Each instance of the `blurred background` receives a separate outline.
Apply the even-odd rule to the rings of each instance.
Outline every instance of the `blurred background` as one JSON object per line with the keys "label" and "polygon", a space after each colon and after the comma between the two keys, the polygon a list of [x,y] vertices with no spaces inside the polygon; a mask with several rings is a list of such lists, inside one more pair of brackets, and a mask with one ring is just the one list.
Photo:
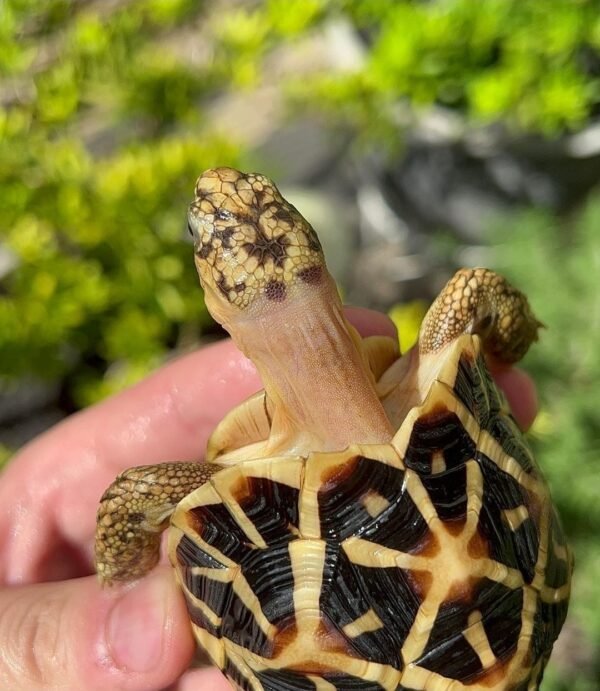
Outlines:
{"label": "blurred background", "polygon": [[551,484],[577,556],[572,609],[543,684],[546,691],[590,691],[600,689],[600,353],[600,2],[589,0],[434,0],[385,2],[377,0],[211,0],[1,0],[0,11],[0,465],[24,442],[66,415],[136,381],[171,356],[220,336],[203,307],[186,232],[186,211],[198,173],[213,165],[232,165],[269,174],[319,232],[346,301],[390,311],[399,327],[404,348],[412,343],[427,304],[458,266],[487,265],[506,273],[528,296],[547,329],[524,363],[540,387],[541,412],[529,436]]}

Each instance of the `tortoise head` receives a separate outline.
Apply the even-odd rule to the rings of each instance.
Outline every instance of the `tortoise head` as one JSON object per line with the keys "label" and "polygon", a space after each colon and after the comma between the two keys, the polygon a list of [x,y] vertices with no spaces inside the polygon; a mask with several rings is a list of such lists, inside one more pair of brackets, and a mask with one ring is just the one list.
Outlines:
{"label": "tortoise head", "polygon": [[205,294],[206,304],[213,317],[227,329],[240,349],[253,361],[261,376],[267,395],[275,410],[268,452],[341,449],[353,442],[378,442],[391,439],[392,432],[374,388],[374,382],[358,336],[345,320],[335,283],[327,270],[320,243],[312,227],[291,204],[287,202],[268,178],[259,174],[245,174],[231,168],[217,168],[204,172],[198,180],[188,216],[189,229],[194,238],[196,265]]}
{"label": "tortoise head", "polygon": [[237,316],[252,314],[262,305],[268,309],[270,303],[283,303],[293,295],[298,284],[315,284],[320,282],[325,272],[325,265],[321,246],[314,230],[295,208],[282,197],[277,188],[267,177],[259,174],[245,174],[230,168],[222,167],[206,171],[196,182],[195,197],[188,212],[188,227],[194,239],[196,264],[208,306],[213,316],[223,323],[228,323]]}

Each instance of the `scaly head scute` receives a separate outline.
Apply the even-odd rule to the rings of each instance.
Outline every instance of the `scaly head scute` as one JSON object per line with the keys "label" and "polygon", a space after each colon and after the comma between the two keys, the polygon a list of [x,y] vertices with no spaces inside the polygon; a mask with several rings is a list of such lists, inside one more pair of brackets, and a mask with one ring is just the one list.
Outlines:
{"label": "scaly head scute", "polygon": [[189,208],[188,223],[195,242],[196,265],[212,311],[216,309],[216,318],[248,309],[259,298],[274,302],[283,302],[297,282],[314,283],[319,281],[325,268],[322,250],[314,230],[292,205],[283,199],[276,186],[265,176],[258,174],[245,174],[230,168],[216,168],[205,172],[197,181],[194,200]]}

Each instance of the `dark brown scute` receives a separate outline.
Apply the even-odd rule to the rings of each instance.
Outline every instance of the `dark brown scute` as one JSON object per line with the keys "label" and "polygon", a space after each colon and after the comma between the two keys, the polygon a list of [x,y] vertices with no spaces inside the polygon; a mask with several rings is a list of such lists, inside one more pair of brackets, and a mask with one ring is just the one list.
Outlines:
{"label": "dark brown scute", "polygon": [[259,655],[270,655],[272,648],[272,644],[262,630],[258,623],[254,614],[231,588],[231,584],[215,581],[206,576],[194,576],[188,571],[185,575],[185,580],[190,592],[204,602],[221,619],[221,625],[216,627],[205,614],[188,595],[186,601],[189,615],[192,622],[218,638],[224,637],[245,648]]}
{"label": "dark brown scute", "polygon": [[197,507],[190,510],[187,515],[190,526],[205,542],[214,547],[225,556],[238,563],[244,559],[252,548],[248,543],[247,536],[223,504],[210,505]]}
{"label": "dark brown scute", "polygon": [[[245,578],[258,600],[263,614],[275,626],[294,618],[293,592],[294,580],[288,546],[291,540],[296,539],[298,520],[298,489],[265,479],[249,477],[240,481],[232,490],[247,518],[255,527],[267,544],[267,548],[256,548],[223,503],[196,507],[187,512],[189,526],[218,553],[240,565],[240,576]],[[209,574],[198,575],[192,573],[191,566],[198,565],[221,569],[225,565],[184,536],[180,542],[177,552],[183,583],[190,593],[203,602],[223,621],[217,632],[200,609],[188,597],[188,607],[192,621],[219,637],[224,637],[260,655],[269,657],[273,652],[273,646],[261,629],[255,615],[234,592],[231,584],[211,579]]]}
{"label": "dark brown scute", "polygon": [[203,602],[218,616],[222,615],[227,604],[231,588],[230,583],[212,579],[206,575],[202,575],[194,574],[191,568],[182,570],[183,583],[185,587],[194,597]]}
{"label": "dark brown scute", "polygon": [[[461,633],[455,635],[449,639],[446,632],[439,632],[439,627],[432,632],[432,636],[423,656],[417,660],[417,665],[448,678],[455,679],[463,683],[470,683],[476,680],[484,671],[478,656]],[[452,631],[455,629],[447,629]]]}
{"label": "dark brown scute", "polygon": [[[282,541],[289,541],[293,535],[291,527],[298,528],[299,521],[298,512],[299,490],[287,485],[261,478],[244,478],[234,489],[241,508],[267,543],[272,544]],[[245,533],[235,520],[224,504],[212,504],[191,509],[188,513],[188,523],[207,543],[213,545],[226,556],[238,562],[252,549]]]}
{"label": "dark brown scute", "polygon": [[384,691],[384,687],[375,682],[357,678],[353,676],[336,673],[331,673],[329,674],[324,674],[323,678],[334,686],[339,691]]}
{"label": "dark brown scute", "polygon": [[[534,628],[532,636],[532,650],[536,659],[541,656],[549,653],[563,625],[567,613],[568,599],[562,599],[554,603],[550,603],[539,601],[534,621]],[[568,582],[572,567],[571,555],[568,551],[565,559],[558,558],[554,550],[554,545],[565,546],[566,543],[561,524],[556,512],[552,510],[551,514],[549,532],[549,546],[545,576],[545,585],[554,588],[560,588]]]}
{"label": "dark brown scute", "polygon": [[242,510],[267,544],[267,548],[259,549],[249,542],[249,538],[223,504],[216,504],[193,508],[188,514],[191,523],[202,539],[225,556],[240,565],[241,572],[258,599],[264,614],[272,624],[277,625],[291,616],[294,612],[293,599],[293,585],[294,581],[288,545],[291,540],[296,539],[298,523],[298,489],[266,479],[249,477],[243,479],[232,488]]}
{"label": "dark brown scute", "polygon": [[[318,493],[319,513],[321,521],[321,534],[324,539],[342,541],[351,536],[357,536],[396,550],[409,551],[416,549],[430,532],[426,522],[405,488],[403,470],[361,456],[351,461],[345,471],[341,468],[339,472],[331,476]],[[388,500],[389,505],[379,516],[373,517],[369,514],[362,501],[371,491]]]}
{"label": "dark brown scute", "polygon": [[216,559],[205,551],[195,542],[190,539],[187,535],[183,535],[176,549],[176,555],[179,565],[183,567],[192,567],[196,566],[217,569],[223,569],[227,566]]}
{"label": "dark brown scute", "polygon": [[477,456],[483,476],[483,496],[478,528],[489,546],[490,557],[512,568],[520,570],[526,583],[531,583],[535,574],[535,566],[537,561],[539,545],[539,534],[538,527],[530,518],[526,518],[516,530],[511,530],[501,514],[504,510],[516,508],[523,505],[527,508],[529,495],[512,476],[502,470],[484,454],[478,451]]}
{"label": "dark brown scute", "polygon": [[211,634],[213,636],[217,638],[221,638],[221,628],[213,624],[203,610],[196,606],[191,599],[186,594],[186,603],[189,616],[192,623]]}
{"label": "dark brown scute", "polygon": [[[221,620],[221,624],[216,627],[201,608],[197,606],[191,596],[186,593],[186,602],[190,618],[193,623],[217,638],[225,637],[237,644],[259,655],[269,655],[273,647],[259,625],[254,614],[237,595],[231,588],[231,584],[212,580],[207,575],[194,575],[188,568],[184,572],[184,583],[190,593],[205,603]],[[233,678],[237,678],[233,670],[227,673]]]}
{"label": "dark brown scute", "polygon": [[454,392],[458,398],[468,409],[482,428],[487,429],[490,418],[498,413],[501,407],[499,395],[487,368],[484,359],[480,354],[476,359],[471,352],[465,351],[460,356],[454,388]]}
{"label": "dark brown scute", "polygon": [[[337,544],[328,541],[320,604],[320,608],[323,613],[346,640],[349,648],[355,650],[354,655],[383,664],[388,664],[400,670],[402,663],[399,651],[411,627],[422,600],[410,580],[407,573],[397,568],[374,568],[357,565],[351,562]],[[371,608],[384,626],[350,639],[343,634],[343,628],[367,613]]]}
{"label": "dark brown scute", "polygon": [[405,456],[405,465],[417,472],[422,476],[432,475],[434,456],[442,454],[444,459],[447,471],[464,465],[466,461],[474,457],[475,445],[463,426],[456,414],[448,410],[443,405],[428,413],[422,415],[415,421]]}
{"label": "dark brown scute", "polygon": [[[266,691],[292,691],[315,690],[317,686],[302,673],[284,668],[283,670],[270,670],[256,673]],[[356,677],[335,672],[324,672],[320,676],[339,691],[383,691],[383,687],[375,682],[360,679]]]}
{"label": "dark brown scute", "polygon": [[266,670],[255,673],[263,687],[264,691],[316,691],[316,684],[310,680],[303,673],[287,669],[280,670]]}
{"label": "dark brown scute", "polygon": [[266,549],[253,549],[241,563],[241,571],[260,603],[261,609],[267,619],[276,626],[288,620],[294,613],[293,591],[294,579],[288,547],[290,540],[277,542]]}
{"label": "dark brown scute", "polygon": [[523,469],[526,472],[534,477],[538,475],[537,469],[534,463],[532,453],[518,425],[512,416],[503,414],[491,418],[490,422],[487,428],[490,434],[500,445],[507,454],[515,459]]}
{"label": "dark brown scute", "polygon": [[267,637],[257,622],[254,612],[230,589],[226,609],[222,614],[221,636],[252,652],[262,656],[270,656],[272,649],[272,643]]}
{"label": "dark brown scute", "polygon": [[549,547],[546,566],[545,577],[545,584],[552,588],[559,588],[563,586],[568,582],[572,568],[570,554],[567,550],[567,558],[563,559],[558,556],[555,551],[554,546],[562,547],[566,549],[566,540],[557,512],[553,510],[551,512],[549,534]]}
{"label": "dark brown scute", "polygon": [[[431,412],[420,416],[414,424],[405,457],[405,465],[419,474],[440,519],[453,525],[464,521],[466,517],[467,502],[466,487],[466,462],[474,458],[476,445],[464,428],[458,416],[443,406],[439,406]],[[444,462],[444,470],[435,473],[436,461],[441,456]]]}
{"label": "dark brown scute", "polygon": [[534,619],[534,624],[532,636],[532,649],[535,659],[549,655],[553,645],[556,640],[566,618],[568,606],[568,600],[565,599],[555,603],[545,603],[540,601]]}
{"label": "dark brown scute", "polygon": [[414,554],[435,554],[439,548],[436,537],[432,534],[426,522],[415,503],[408,493],[404,492],[388,510],[376,518],[364,523],[364,528],[356,532],[361,538],[401,552],[410,552]]}
{"label": "dark brown scute", "polygon": [[449,468],[445,471],[434,475],[421,475],[422,483],[427,491],[440,519],[446,523],[451,531],[464,524],[466,518],[467,504],[466,481],[466,464]]}
{"label": "dark brown scute", "polygon": [[238,498],[240,506],[246,515],[253,523],[267,544],[271,545],[281,540],[288,541],[291,534],[290,527],[299,528],[299,490],[288,485],[263,478],[247,477],[246,495]]}
{"label": "dark brown scute", "polygon": [[226,657],[225,664],[222,671],[231,681],[235,682],[242,691],[252,691],[252,686],[249,681],[228,656]]}
{"label": "dark brown scute", "polygon": [[521,588],[511,589],[501,584],[483,579],[483,586],[477,596],[477,607],[481,612],[483,626],[493,653],[500,662],[508,662],[515,653],[521,628],[521,621],[523,602],[523,592]]}
{"label": "dark brown scute", "polygon": [[454,392],[459,400],[464,403],[482,429],[486,430],[502,447],[506,453],[514,458],[526,472],[531,473],[536,471],[531,452],[519,426],[509,413],[503,412],[502,400],[491,377],[483,356],[479,355],[475,360],[470,352],[465,351],[461,354],[454,386]]}
{"label": "dark brown scute", "polygon": [[[447,601],[440,607],[424,652],[417,662],[420,666],[466,684],[477,682],[487,675],[477,654],[462,633],[468,628],[469,614],[478,609],[482,616],[482,623],[492,651],[501,663],[510,659],[516,650],[521,624],[521,614],[523,594],[521,589],[513,590],[497,582],[481,579],[474,589],[470,604],[467,608],[463,599]],[[450,638],[448,632],[456,632]]]}

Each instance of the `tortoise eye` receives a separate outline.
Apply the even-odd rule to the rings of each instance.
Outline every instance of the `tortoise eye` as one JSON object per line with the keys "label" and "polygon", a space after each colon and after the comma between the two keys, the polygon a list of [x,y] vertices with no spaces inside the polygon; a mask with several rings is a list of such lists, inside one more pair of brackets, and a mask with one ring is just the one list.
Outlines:
{"label": "tortoise eye", "polygon": [[494,316],[490,314],[487,314],[474,324],[473,332],[478,334],[482,336],[486,336],[492,327],[494,322]]}
{"label": "tortoise eye", "polygon": [[220,208],[216,210],[214,215],[216,219],[224,221],[229,220],[232,218],[232,213],[226,209]]}
{"label": "tortoise eye", "polygon": [[187,228],[189,233],[192,238],[194,237],[194,232],[190,221],[188,219]]}

